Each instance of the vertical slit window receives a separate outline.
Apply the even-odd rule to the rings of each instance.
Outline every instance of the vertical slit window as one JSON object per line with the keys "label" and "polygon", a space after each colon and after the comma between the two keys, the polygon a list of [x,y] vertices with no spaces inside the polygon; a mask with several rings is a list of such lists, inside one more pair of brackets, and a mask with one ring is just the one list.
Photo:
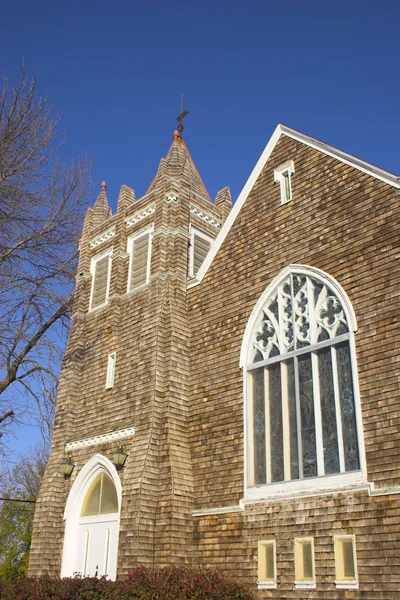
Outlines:
{"label": "vertical slit window", "polygon": [[115,369],[116,365],[116,353],[114,352],[110,354],[109,353],[108,359],[107,370],[106,385],[106,389],[111,388],[114,386]]}

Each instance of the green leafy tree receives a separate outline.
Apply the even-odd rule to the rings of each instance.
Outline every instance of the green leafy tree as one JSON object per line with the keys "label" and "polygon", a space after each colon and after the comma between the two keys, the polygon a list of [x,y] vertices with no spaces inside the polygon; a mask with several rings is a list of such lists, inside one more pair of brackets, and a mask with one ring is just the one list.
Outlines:
{"label": "green leafy tree", "polygon": [[30,502],[18,502],[12,500],[21,500],[30,501],[36,499],[44,472],[47,459],[47,452],[37,447],[26,456],[22,456],[17,464],[11,469],[5,471],[1,474],[0,493],[3,499],[0,503],[0,580],[9,581],[19,579],[27,575],[35,504]]}

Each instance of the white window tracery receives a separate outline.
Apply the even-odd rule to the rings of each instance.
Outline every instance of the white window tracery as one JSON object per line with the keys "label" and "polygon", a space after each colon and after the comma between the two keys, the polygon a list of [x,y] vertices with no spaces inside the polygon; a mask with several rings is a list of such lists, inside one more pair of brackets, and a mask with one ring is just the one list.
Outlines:
{"label": "white window tracery", "polygon": [[247,485],[251,487],[292,482],[307,483],[310,479],[325,476],[344,475],[361,471],[357,404],[354,381],[354,359],[352,345],[352,327],[347,306],[348,299],[340,294],[339,286],[335,287],[314,271],[290,269],[268,293],[258,310],[253,322],[247,350]]}

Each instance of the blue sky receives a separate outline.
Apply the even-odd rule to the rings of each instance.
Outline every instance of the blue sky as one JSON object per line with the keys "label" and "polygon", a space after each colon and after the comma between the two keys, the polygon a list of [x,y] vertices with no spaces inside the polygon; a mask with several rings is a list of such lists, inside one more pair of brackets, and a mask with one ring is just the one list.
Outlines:
{"label": "blue sky", "polygon": [[400,6],[399,1],[351,0],[286,2],[221,0],[183,1],[91,1],[60,3],[41,0],[4,1],[0,27],[0,69],[12,79],[17,78],[22,59],[33,70],[39,72],[39,87],[62,113],[62,127],[67,130],[69,139],[62,151],[65,157],[87,151],[94,161],[93,176],[97,195],[102,179],[106,180],[110,205],[115,208],[120,185],[124,183],[134,188],[138,197],[143,194],[154,176],[161,156],[165,156],[171,142],[183,92],[189,116],[185,120],[184,138],[211,196],[228,183],[231,187],[233,198],[237,197],[276,125],[280,122],[329,143],[394,173],[400,174],[398,145],[400,136],[399,106]]}

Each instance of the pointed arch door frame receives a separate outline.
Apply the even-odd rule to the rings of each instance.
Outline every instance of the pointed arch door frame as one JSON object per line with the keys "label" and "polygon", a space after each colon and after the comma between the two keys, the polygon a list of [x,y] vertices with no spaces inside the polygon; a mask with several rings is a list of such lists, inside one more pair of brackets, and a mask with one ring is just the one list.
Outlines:
{"label": "pointed arch door frame", "polygon": [[[118,548],[118,541],[120,518],[122,491],[122,487],[120,479],[113,464],[109,459],[102,455],[96,454],[87,462],[78,475],[70,491],[67,501],[64,513],[65,526],[64,541],[62,560],[61,577],[69,577],[78,572],[82,572],[78,565],[79,545],[79,536],[81,521],[81,512],[84,499],[91,485],[99,474],[104,473],[111,478],[115,486],[118,500],[118,512],[113,515],[108,520],[114,524],[114,528],[117,536],[116,543]],[[109,577],[115,580],[116,572],[116,555],[115,562],[110,570]],[[100,515],[97,519],[92,519],[99,523],[107,521],[104,515]]]}

